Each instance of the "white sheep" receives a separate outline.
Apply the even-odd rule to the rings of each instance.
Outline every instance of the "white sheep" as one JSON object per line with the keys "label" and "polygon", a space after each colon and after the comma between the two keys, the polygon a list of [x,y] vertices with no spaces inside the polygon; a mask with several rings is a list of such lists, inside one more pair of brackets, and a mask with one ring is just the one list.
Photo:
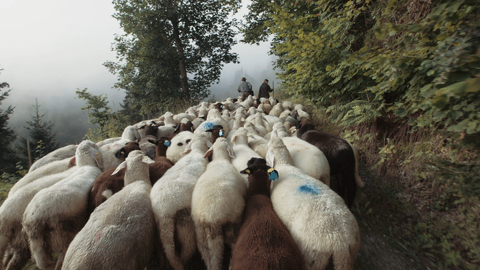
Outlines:
{"label": "white sheep", "polygon": [[122,134],[122,138],[121,139],[110,144],[106,144],[99,148],[102,158],[104,167],[103,170],[106,170],[110,168],[118,166],[124,160],[118,159],[115,155],[125,144],[131,141],[140,140],[140,134],[135,126],[127,126]]}
{"label": "white sheep", "polygon": [[68,158],[71,158],[75,156],[75,152],[77,147],[77,145],[67,145],[67,146],[57,149],[49,153],[38,160],[32,164],[32,165],[29,169],[29,173],[51,162]]}
{"label": "white sheep", "polygon": [[194,221],[197,240],[197,246],[209,270],[218,270],[222,268],[222,263],[224,247],[225,243],[230,245],[233,250],[236,239],[236,232],[239,228],[245,203],[244,198],[246,191],[246,185],[239,172],[230,162],[231,156],[234,156],[233,151],[228,144],[225,138],[218,138],[214,144],[206,153],[205,157],[213,153],[212,161],[208,164],[205,173],[200,176],[194,189],[192,197],[192,217]]}
{"label": "white sheep", "polygon": [[[22,221],[25,210],[32,199],[39,191],[50,186],[74,174],[74,173],[79,167],[75,166],[65,171],[55,174],[44,176],[36,181],[24,186],[4,201],[0,208],[0,258],[4,259],[5,250],[10,246],[10,253],[13,253],[13,256],[6,265],[6,269],[20,269],[31,256],[27,235],[22,230]],[[0,259],[0,269],[4,269],[1,266],[2,261]]]}
{"label": "white sheep", "polygon": [[[325,185],[330,186],[330,167],[327,159],[323,152],[313,145],[297,137],[283,137],[282,139],[288,150],[292,158],[294,166],[301,169],[305,173],[310,176],[323,182]],[[272,137],[274,136],[272,133]]]}
{"label": "white sheep", "polygon": [[43,189],[37,193],[28,205],[23,216],[23,229],[27,233],[32,254],[38,266],[43,269],[49,269],[55,265],[52,256],[50,252],[54,251],[58,252],[58,260],[56,265],[56,269],[60,269],[62,264],[65,251],[77,232],[81,229],[88,219],[87,206],[88,194],[94,181],[101,173],[102,161],[97,146],[93,142],[86,140],[79,144],[76,153],[76,161],[78,168],[75,174],[47,188]]}
{"label": "white sheep", "polygon": [[279,179],[273,182],[271,198],[275,212],[288,228],[303,257],[304,263],[304,269],[325,269],[332,261],[336,270],[342,270],[353,269],[360,245],[360,235],[358,225],[353,215],[345,204],[342,198],[323,183],[309,176],[293,165],[292,159],[286,147],[281,138],[272,135],[268,148],[267,162],[278,171]]}
{"label": "white sheep", "polygon": [[179,133],[176,136],[171,139],[171,145],[167,148],[166,155],[167,159],[169,159],[174,164],[181,158],[185,155],[184,150],[187,145],[191,140],[194,134],[195,133],[193,133],[189,131],[183,131]]}
{"label": "white sheep", "polygon": [[156,231],[154,218],[149,194],[151,190],[148,164],[152,161],[140,151],[136,150],[131,152],[124,163],[118,167],[121,167],[126,164],[125,179],[125,186],[122,190],[111,197],[105,202],[95,209],[87,223],[72,241],[66,253],[63,269],[82,269],[86,270],[93,269],[144,269],[148,263],[155,245]]}
{"label": "white sheep", "polygon": [[63,160],[54,161],[39,168],[34,171],[28,173],[16,183],[10,190],[8,196],[12,196],[16,191],[22,187],[31,183],[45,176],[50,175],[56,174],[67,170],[75,165],[75,161],[72,161],[73,158],[67,158]]}
{"label": "white sheep", "polygon": [[[249,160],[253,157],[260,158],[261,156],[248,146],[247,130],[244,128],[239,128],[234,134],[231,140],[235,154],[235,158],[231,160],[233,166],[239,171],[245,169]],[[241,174],[241,175],[245,182],[248,187],[248,174]]]}
{"label": "white sheep", "polygon": [[[153,209],[161,241],[167,258],[173,268],[177,270],[183,269],[188,260],[191,258],[196,250],[196,242],[195,229],[191,215],[192,194],[196,183],[199,178],[204,172],[208,162],[204,155],[211,145],[210,139],[203,134],[195,134],[190,142],[184,150],[187,154],[165,173],[161,179],[154,185],[150,194]],[[180,256],[177,256],[175,246],[175,237],[179,242],[181,247]]]}

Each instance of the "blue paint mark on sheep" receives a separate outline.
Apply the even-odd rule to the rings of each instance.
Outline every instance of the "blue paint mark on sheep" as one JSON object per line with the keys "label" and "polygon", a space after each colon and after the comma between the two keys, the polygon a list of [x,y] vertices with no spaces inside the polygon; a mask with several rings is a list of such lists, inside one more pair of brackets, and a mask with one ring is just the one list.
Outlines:
{"label": "blue paint mark on sheep", "polygon": [[215,125],[215,123],[211,122],[206,122],[208,123],[204,123],[204,126],[206,130],[212,129]]}
{"label": "blue paint mark on sheep", "polygon": [[315,195],[319,194],[319,191],[317,187],[311,184],[307,184],[309,185],[303,185],[298,188],[298,191],[304,193],[308,193],[315,194]]}

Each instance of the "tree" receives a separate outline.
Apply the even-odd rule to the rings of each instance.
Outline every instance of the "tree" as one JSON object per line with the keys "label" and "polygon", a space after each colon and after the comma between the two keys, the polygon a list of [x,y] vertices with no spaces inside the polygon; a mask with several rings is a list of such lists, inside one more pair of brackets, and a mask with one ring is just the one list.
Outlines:
{"label": "tree", "polygon": [[[28,130],[30,148],[32,161],[33,162],[39,159],[49,153],[55,150],[59,147],[60,143],[56,141],[56,132],[53,131],[54,125],[52,121],[43,121],[46,113],[40,114],[40,106],[36,98],[35,105],[33,105],[34,110],[34,114],[31,119],[32,120],[26,121],[27,126],[24,127]],[[20,143],[18,147],[20,151],[22,158],[22,163],[26,166],[28,163],[28,159],[27,138],[20,138]]]}
{"label": "tree", "polygon": [[100,128],[100,133],[102,137],[107,135],[105,133],[105,128],[112,114],[111,109],[108,105],[109,101],[107,101],[108,95],[99,95],[97,96],[87,92],[87,88],[81,90],[77,89],[76,93],[78,98],[82,99],[87,101],[87,105],[80,110],[88,110],[89,122],[95,125],[96,123]]}
{"label": "tree", "polygon": [[[0,175],[4,173],[15,173],[15,165],[18,159],[12,147],[12,142],[15,140],[16,136],[15,132],[10,128],[8,126],[8,122],[11,114],[13,113],[14,107],[9,106],[4,110],[0,107]],[[2,88],[8,88],[9,84],[5,82],[0,82],[0,106],[2,103],[9,95],[10,90],[3,92]]]}
{"label": "tree", "polygon": [[171,104],[180,99],[196,101],[209,95],[208,87],[213,83],[218,82],[222,67],[226,63],[238,63],[237,54],[230,52],[232,46],[236,44],[234,28],[237,24],[236,20],[228,20],[229,13],[237,11],[240,1],[236,0],[210,0],[204,1],[186,0],[180,1],[170,0],[137,1],[127,0],[113,0],[117,12],[114,16],[120,23],[125,32],[124,36],[116,36],[113,48],[116,52],[119,63],[105,62],[104,65],[114,74],[119,74],[119,80],[114,87],[126,90],[126,104],[138,110],[143,114],[159,112],[162,104]]}

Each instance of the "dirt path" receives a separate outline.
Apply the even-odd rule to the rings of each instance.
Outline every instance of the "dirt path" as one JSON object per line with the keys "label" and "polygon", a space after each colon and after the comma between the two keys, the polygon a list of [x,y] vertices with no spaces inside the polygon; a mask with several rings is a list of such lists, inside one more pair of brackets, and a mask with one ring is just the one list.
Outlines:
{"label": "dirt path", "polygon": [[387,222],[385,217],[392,214],[396,215],[396,210],[383,203],[382,199],[379,192],[384,192],[375,186],[374,182],[365,171],[360,171],[360,175],[365,183],[365,187],[358,192],[356,200],[358,204],[352,209],[360,228],[361,236],[361,246],[355,266],[355,270],[426,270],[430,269],[421,258],[402,243],[400,238],[396,239],[389,231],[392,225]]}

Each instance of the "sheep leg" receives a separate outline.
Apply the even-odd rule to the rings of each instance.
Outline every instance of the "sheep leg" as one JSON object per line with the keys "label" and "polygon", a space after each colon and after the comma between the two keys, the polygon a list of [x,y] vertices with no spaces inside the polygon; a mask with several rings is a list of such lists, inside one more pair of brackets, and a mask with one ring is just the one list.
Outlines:
{"label": "sheep leg", "polygon": [[65,255],[65,251],[61,251],[60,253],[59,251],[58,257],[57,264],[56,262],[55,270],[61,270],[62,268],[63,263],[64,261]]}
{"label": "sheep leg", "polygon": [[15,252],[14,253],[9,262],[6,268],[6,270],[21,270],[26,263],[29,259],[30,257],[30,253],[27,251],[24,250]]}
{"label": "sheep leg", "polygon": [[160,238],[163,245],[165,254],[172,267],[176,270],[183,270],[184,266],[177,255],[175,251],[175,243],[174,239],[175,227],[175,220],[172,218],[165,218],[159,223],[160,233]]}
{"label": "sheep leg", "polygon": [[8,254],[10,253],[5,254],[9,241],[9,237],[3,236],[5,235],[0,235],[0,270],[2,270],[4,269],[4,265],[7,265],[8,262],[11,258],[11,256],[6,256],[11,254]]}
{"label": "sheep leg", "polygon": [[207,242],[206,238],[207,238],[206,228],[200,225],[196,225],[195,228],[197,241],[197,245],[200,253],[201,254],[206,266],[209,270],[211,269],[210,264],[210,255],[208,246],[206,242]]}
{"label": "sheep leg", "polygon": [[180,258],[184,265],[192,258],[195,253],[196,249],[196,242],[195,229],[192,218],[188,217],[183,224],[177,226],[177,233],[181,247],[181,251]]}
{"label": "sheep leg", "polygon": [[222,264],[224,248],[224,238],[222,229],[222,225],[214,225],[206,228],[206,237],[209,253],[210,251],[210,261],[208,269],[211,270],[222,270]]}
{"label": "sheep leg", "polygon": [[[51,251],[50,245],[49,245],[48,241],[44,238],[48,236],[46,235],[44,236],[36,239],[31,237],[30,242],[30,247],[33,257],[35,260],[38,267],[45,270],[46,269],[53,269],[55,265],[55,263],[53,260],[52,256],[46,251]],[[47,248],[42,248],[45,247]]]}

